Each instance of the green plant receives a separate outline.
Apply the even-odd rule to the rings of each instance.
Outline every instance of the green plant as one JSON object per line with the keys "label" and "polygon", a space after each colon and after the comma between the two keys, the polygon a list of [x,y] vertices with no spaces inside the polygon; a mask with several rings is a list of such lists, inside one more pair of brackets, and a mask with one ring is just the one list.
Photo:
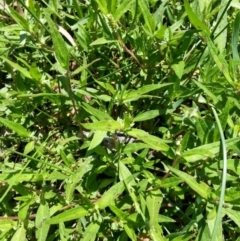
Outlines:
{"label": "green plant", "polygon": [[240,7],[238,1],[182,1],[124,0],[116,1],[105,0],[79,1],[75,0],[27,1],[20,0],[0,2],[0,56],[1,74],[0,91],[1,157],[0,240],[85,240],[152,240],[156,241],[201,240],[239,240],[240,215],[239,210],[239,133],[240,129],[239,114],[239,57],[238,50]]}

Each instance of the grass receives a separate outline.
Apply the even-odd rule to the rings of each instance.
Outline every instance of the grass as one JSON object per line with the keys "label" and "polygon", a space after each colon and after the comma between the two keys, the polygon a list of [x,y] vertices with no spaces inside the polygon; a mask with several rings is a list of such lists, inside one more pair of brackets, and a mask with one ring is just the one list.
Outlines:
{"label": "grass", "polygon": [[240,6],[237,1],[182,1],[124,0],[66,1],[54,0],[50,1],[21,0],[0,2],[0,77],[0,156],[1,160],[0,187],[0,240],[37,240],[41,241],[64,240],[103,241],[107,240],[200,241],[240,240],[239,171],[240,126],[239,117],[239,59],[238,48],[239,36]]}

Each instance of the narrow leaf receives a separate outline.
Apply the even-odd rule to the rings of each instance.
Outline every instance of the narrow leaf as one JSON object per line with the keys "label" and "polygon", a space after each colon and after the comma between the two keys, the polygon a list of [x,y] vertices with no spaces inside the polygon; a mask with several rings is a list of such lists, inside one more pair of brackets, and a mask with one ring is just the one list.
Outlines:
{"label": "narrow leaf", "polygon": [[[224,131],[227,125],[227,123],[229,116],[229,112],[231,108],[232,104],[231,106],[231,102],[228,97],[226,104],[225,102],[225,105],[220,116],[219,117],[220,122],[223,130]],[[213,141],[218,141],[220,138],[220,134],[219,129],[216,125],[216,127],[214,131],[214,137]]]}
{"label": "narrow leaf", "polygon": [[159,116],[160,112],[159,110],[149,110],[151,111],[147,111],[143,113],[138,114],[133,120],[133,122],[139,122],[149,120],[154,118],[158,116]]}
{"label": "narrow leaf", "polygon": [[125,93],[124,94],[122,98],[124,101],[129,100],[127,101],[132,100],[137,100],[142,97],[140,96],[150,92],[158,89],[163,88],[167,86],[172,85],[172,83],[167,83],[165,84],[156,84],[146,85],[140,88],[135,91],[129,91]]}
{"label": "narrow leaf", "polygon": [[239,56],[238,47],[238,43],[240,28],[240,12],[238,12],[235,18],[233,25],[232,42],[232,48],[233,60],[236,61],[240,59]]}
{"label": "narrow leaf", "polygon": [[125,225],[124,223],[124,229],[128,236],[132,241],[137,241],[137,238],[134,230],[132,226],[128,221]]}
{"label": "narrow leaf", "polygon": [[117,40],[108,40],[103,37],[101,38],[99,38],[94,41],[90,44],[90,46],[99,45],[107,44],[108,43],[117,42]]}
{"label": "narrow leaf", "polygon": [[13,8],[9,7],[10,13],[11,11],[11,16],[16,22],[17,23],[23,28],[27,31],[29,31],[29,24],[27,20],[16,11]]}
{"label": "narrow leaf", "polygon": [[107,113],[95,108],[90,105],[86,103],[82,103],[82,107],[90,114],[93,116],[95,116],[95,117],[99,119],[97,120],[113,120],[113,118]]}
{"label": "narrow leaf", "polygon": [[98,130],[96,131],[95,132],[93,138],[90,143],[88,150],[91,150],[98,146],[103,140],[107,133],[106,131],[102,131]]}
{"label": "narrow leaf", "polygon": [[83,217],[87,215],[89,211],[88,209],[82,206],[80,207],[72,208],[72,209],[65,211],[58,215],[53,217],[46,221],[47,224],[57,224],[63,222],[74,220],[78,219],[79,218]]}
{"label": "narrow leaf", "polygon": [[240,215],[239,211],[233,210],[230,208],[223,208],[223,212],[227,215],[228,215],[228,216],[238,227],[239,229],[240,227]]}
{"label": "narrow leaf", "polygon": [[178,177],[170,177],[161,181],[161,187],[164,188],[169,188],[174,187],[183,182],[182,179],[181,179]]}
{"label": "narrow leaf", "polygon": [[[207,158],[211,158],[218,154],[220,149],[220,142],[214,142],[214,143],[203,145],[192,149],[184,152],[181,156],[182,157],[187,161],[189,162],[193,162],[201,160]],[[226,145],[228,149],[239,142],[240,140],[239,136],[235,138],[233,138],[226,140]]]}
{"label": "narrow leaf", "polygon": [[108,13],[108,9],[106,0],[95,0],[97,3],[99,8],[103,14],[107,14]]}
{"label": "narrow leaf", "polygon": [[82,236],[84,237],[80,240],[83,241],[94,241],[96,240],[96,236],[99,230],[100,226],[100,224],[96,222],[91,222],[87,227],[83,233]]}
{"label": "narrow leaf", "polygon": [[28,143],[27,144],[24,149],[24,154],[26,155],[32,151],[33,151],[35,146],[35,142],[33,141],[32,141]]}
{"label": "narrow leaf", "polygon": [[178,176],[187,183],[190,187],[191,188],[202,197],[205,199],[208,199],[211,193],[211,189],[206,183],[202,182],[197,182],[195,178],[194,178],[190,175],[186,173],[176,169],[170,166],[168,166],[169,170],[171,171]]}
{"label": "narrow leaf", "polygon": [[[240,164],[238,160],[239,159],[228,159],[227,162],[227,168],[228,170],[232,170],[234,172],[238,175],[240,175]],[[215,169],[215,170],[219,168],[223,168],[223,160],[222,160],[218,163],[216,162],[211,165],[211,168]]]}
{"label": "narrow leaf", "polygon": [[122,210],[118,208],[114,205],[109,205],[109,207],[114,214],[122,221],[125,221],[127,217],[127,216]]}
{"label": "narrow leaf", "polygon": [[127,221],[127,216],[123,211],[119,209],[115,206],[113,205],[108,206],[110,207],[110,208],[115,214],[119,219],[125,223],[127,224],[124,224],[124,229],[128,236],[131,240],[135,241],[137,240],[136,237],[135,233],[132,226],[128,220]]}
{"label": "narrow leaf", "polygon": [[121,124],[117,121],[112,120],[108,120],[106,121],[99,121],[92,123],[88,123],[82,124],[83,127],[90,130],[94,130],[107,131],[112,131],[121,130],[122,128]]}
{"label": "narrow leaf", "polygon": [[27,131],[24,127],[19,124],[9,120],[5,119],[4,119],[0,117],[0,122],[7,127],[18,134],[19,136],[24,137],[30,137],[31,133]]}
{"label": "narrow leaf", "polygon": [[72,202],[73,198],[73,194],[76,187],[79,182],[81,182],[82,179],[85,174],[89,172],[92,168],[92,164],[88,161],[85,161],[70,177],[68,181],[67,179],[66,192],[66,199],[69,203]]}
{"label": "narrow leaf", "polygon": [[117,8],[113,15],[113,16],[115,20],[115,21],[119,21],[119,20],[124,13],[129,10],[130,5],[135,1],[133,0],[123,0],[119,6]]}
{"label": "narrow leaf", "polygon": [[85,64],[85,65],[79,67],[71,73],[72,78],[73,76],[78,74],[89,67],[94,63],[102,59],[99,58],[97,59],[96,59],[90,63],[89,64]]}
{"label": "narrow leaf", "polygon": [[46,219],[47,221],[50,217],[50,211],[47,203],[41,202],[41,203],[38,209],[35,222],[36,230],[36,237],[38,241],[45,241],[48,235],[49,228],[50,228],[49,224],[46,224]]}
{"label": "narrow leaf", "polygon": [[[134,186],[136,186],[136,182],[135,181],[132,177],[134,177],[134,176],[129,170],[125,164],[121,161],[119,163],[119,176],[121,181],[122,179],[124,183],[131,198],[134,204],[136,210],[142,217],[144,221],[145,219],[145,217],[142,211],[138,202],[137,197],[134,191]],[[130,178],[132,179],[129,179]]]}
{"label": "narrow leaf", "polygon": [[33,79],[37,81],[40,81],[42,77],[42,75],[37,66],[36,67],[36,63],[33,63],[29,68],[29,72],[32,78]]}
{"label": "narrow leaf", "polygon": [[26,231],[23,225],[21,227],[17,229],[17,230],[13,236],[11,240],[12,241],[23,241],[23,240],[25,241],[26,239]]}
{"label": "narrow leaf", "polygon": [[226,61],[222,55],[223,54],[218,54],[216,47],[215,48],[214,44],[208,35],[205,35],[205,36],[207,43],[209,49],[212,56],[212,57],[221,73],[225,76],[226,80],[230,83],[229,84],[233,85],[233,81],[228,70],[228,65]]}
{"label": "narrow leaf", "polygon": [[150,13],[148,3],[146,0],[138,0],[138,3],[142,13],[147,27],[149,32],[152,33],[154,32],[155,28],[155,22],[153,17]]}
{"label": "narrow leaf", "polygon": [[[226,10],[224,14],[223,13],[223,12],[225,8],[222,8],[218,13],[217,17],[216,22],[218,22],[218,24],[215,30],[214,35],[217,36],[214,40],[214,42],[218,48],[221,54],[226,48],[226,45],[228,38],[227,34],[228,30],[229,29],[225,27],[228,25],[228,15]],[[221,4],[224,5],[228,4],[226,3],[229,2],[230,4],[229,0],[221,0]]]}
{"label": "narrow leaf", "polygon": [[19,220],[23,221],[26,220],[26,219],[28,216],[30,206],[33,202],[34,201],[30,198],[26,199],[28,200],[24,200],[23,204],[19,207],[18,216]]}
{"label": "narrow leaf", "polygon": [[147,204],[148,211],[150,218],[150,226],[156,225],[158,222],[158,215],[160,208],[161,204],[163,200],[161,192],[158,188],[157,190],[153,190],[149,192],[148,193],[146,200],[146,204]]}
{"label": "narrow leaf", "polygon": [[60,154],[63,161],[65,165],[69,168],[70,168],[71,164],[68,159],[64,151],[65,150],[60,149]]}
{"label": "narrow leaf", "polygon": [[208,133],[208,127],[205,121],[201,118],[196,118],[196,123],[195,123],[197,131],[197,135],[200,140],[202,144],[206,144],[206,136]]}
{"label": "narrow leaf", "polygon": [[201,20],[199,20],[198,16],[193,12],[188,1],[189,0],[184,0],[184,6],[187,13],[188,17],[190,21],[196,29],[204,31],[206,31],[206,33],[210,35],[210,31],[208,27],[204,24],[203,24]]}
{"label": "narrow leaf", "polygon": [[150,235],[153,241],[166,241],[169,239],[167,239],[163,236],[161,227],[158,224],[154,224],[156,225],[150,227]]}
{"label": "narrow leaf", "polygon": [[17,70],[24,76],[27,78],[31,79],[31,75],[30,75],[29,71],[17,64],[9,60],[3,56],[0,55],[0,58],[4,60],[6,62],[13,68]]}
{"label": "narrow leaf", "polygon": [[103,88],[108,91],[112,94],[114,95],[116,93],[116,89],[110,84],[106,82],[103,82],[95,80],[96,84],[97,83]]}
{"label": "narrow leaf", "polygon": [[205,92],[204,93],[212,99],[214,104],[216,104],[218,102],[218,98],[214,95],[212,91],[209,90],[206,86],[201,83],[197,81],[193,80],[196,85],[201,89]]}
{"label": "narrow leaf", "polygon": [[125,187],[123,182],[120,182],[114,185],[102,195],[101,199],[96,203],[96,208],[103,209],[107,207],[112,204],[113,201],[124,191]]}
{"label": "narrow leaf", "polygon": [[149,147],[147,144],[143,143],[128,143],[130,144],[126,144],[123,149],[123,153],[127,154],[131,153],[136,152],[141,149],[144,149]]}
{"label": "narrow leaf", "polygon": [[49,15],[46,15],[46,18],[49,26],[52,39],[55,52],[56,58],[60,64],[64,69],[68,69],[69,63],[69,52],[67,48],[66,44],[61,35],[56,27],[56,26],[52,20]]}
{"label": "narrow leaf", "polygon": [[133,129],[135,128],[131,129],[133,130],[127,131],[127,134],[136,138],[140,140],[149,145],[149,147],[155,150],[157,150],[161,151],[166,152],[170,149],[168,145],[165,143],[167,142],[155,136],[151,135],[144,131],[139,129]]}

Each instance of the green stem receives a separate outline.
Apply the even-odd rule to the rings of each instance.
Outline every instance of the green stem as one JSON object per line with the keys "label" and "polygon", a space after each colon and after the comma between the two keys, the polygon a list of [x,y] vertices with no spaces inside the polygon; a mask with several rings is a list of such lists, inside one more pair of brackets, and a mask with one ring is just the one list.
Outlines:
{"label": "green stem", "polygon": [[217,214],[215,221],[215,224],[213,229],[211,241],[215,241],[216,240],[218,228],[221,220],[222,211],[223,203],[224,205],[224,200],[226,185],[227,166],[227,152],[226,148],[225,139],[221,124],[217,114],[214,108],[212,106],[212,110],[216,120],[219,130],[222,144],[223,154],[223,164],[222,177],[221,192],[220,197]]}

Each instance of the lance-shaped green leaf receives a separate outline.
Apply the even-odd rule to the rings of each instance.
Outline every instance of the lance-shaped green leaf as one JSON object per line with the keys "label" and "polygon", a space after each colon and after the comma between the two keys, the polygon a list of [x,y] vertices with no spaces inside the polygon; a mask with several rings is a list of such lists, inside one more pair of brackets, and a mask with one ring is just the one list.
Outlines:
{"label": "lance-shaped green leaf", "polygon": [[90,210],[82,206],[79,207],[73,208],[69,210],[65,211],[60,214],[53,217],[46,221],[47,224],[60,224],[58,223],[74,220],[83,217],[87,215],[89,211]]}
{"label": "lance-shaped green leaf", "polygon": [[23,225],[21,225],[21,228],[20,226],[12,237],[11,241],[21,241],[26,240],[26,231]]}
{"label": "lance-shaped green leaf", "polygon": [[95,60],[88,64],[83,65],[79,67],[71,73],[72,78],[73,76],[78,74],[89,67],[94,63],[102,59],[99,58],[97,59],[95,59]]}
{"label": "lance-shaped green leaf", "polygon": [[1,60],[2,59],[9,64],[12,68],[17,70],[24,76],[30,79],[31,79],[31,75],[30,75],[29,71],[17,64],[11,61],[3,56],[0,55]]}
{"label": "lance-shaped green leaf", "polygon": [[55,52],[56,58],[60,64],[64,69],[68,69],[69,61],[69,52],[67,48],[66,44],[56,26],[48,14],[46,17],[50,30],[50,32],[52,39]]}
{"label": "lance-shaped green leaf", "polygon": [[88,123],[82,124],[83,127],[90,130],[94,130],[107,131],[112,131],[121,130],[122,128],[121,124],[117,121],[113,120],[108,120],[106,121],[99,121],[92,123]]}
{"label": "lance-shaped green leaf", "polygon": [[[207,158],[212,158],[219,153],[220,147],[220,142],[215,142],[213,143],[204,145],[194,148],[190,150],[185,151],[181,156],[182,157],[188,162],[193,162],[201,160]],[[238,137],[234,138],[233,138],[226,140],[226,145],[228,149],[232,146],[236,144],[240,141],[240,138]]]}
{"label": "lance-shaped green leaf", "polygon": [[97,222],[91,222],[86,228],[84,232],[82,233],[83,239],[82,237],[81,241],[93,241],[97,240],[95,239],[100,227],[100,224]]}
{"label": "lance-shaped green leaf", "polygon": [[223,212],[227,215],[228,215],[228,216],[240,229],[240,215],[239,211],[234,210],[230,208],[223,208]]}
{"label": "lance-shaped green leaf", "polygon": [[30,137],[31,133],[27,131],[28,130],[24,128],[24,127],[19,124],[9,120],[5,119],[4,119],[0,117],[0,122],[7,127],[18,134],[19,136],[24,137]]}
{"label": "lance-shaped green leaf", "polygon": [[207,42],[208,47],[214,61],[215,61],[216,65],[220,71],[225,77],[229,84],[234,85],[234,83],[230,75],[228,68],[228,64],[221,53],[218,53],[218,51],[214,44],[209,36],[205,34],[206,35],[204,35]]}
{"label": "lance-shaped green leaf", "polygon": [[118,21],[125,12],[128,11],[130,6],[135,0],[124,0],[122,1],[121,2],[121,3],[117,8],[113,15],[113,16],[116,22],[117,21]]}
{"label": "lance-shaped green leaf", "polygon": [[124,92],[123,96],[122,97],[123,102],[126,102],[138,100],[143,95],[150,92],[158,89],[163,88],[167,86],[172,85],[172,83],[167,83],[165,84],[156,84],[146,85],[136,90]]}
{"label": "lance-shaped green leaf", "polygon": [[27,20],[16,11],[13,8],[9,7],[10,13],[11,11],[11,16],[16,22],[17,23],[27,31],[29,31],[29,24]]}
{"label": "lance-shaped green leaf", "polygon": [[81,182],[82,177],[88,172],[92,169],[92,165],[90,161],[88,160],[86,160],[70,177],[66,182],[66,199],[69,203],[72,202],[73,198],[73,194],[76,187],[79,182]]}
{"label": "lance-shaped green leaf", "polygon": [[151,237],[153,241],[165,241],[169,240],[167,239],[163,236],[162,228],[158,225],[160,224],[156,224],[152,226],[150,226],[150,230],[149,232]]}
{"label": "lance-shaped green leaf", "polygon": [[103,209],[107,207],[113,203],[113,202],[124,190],[125,189],[124,182],[119,182],[114,185],[108,190],[103,194],[99,201],[95,204],[96,206],[96,208]]}
{"label": "lance-shaped green leaf", "polygon": [[170,148],[170,147],[165,143],[169,141],[167,141],[163,140],[158,137],[151,135],[146,132],[142,130],[133,128],[129,131],[127,131],[127,134],[140,140],[147,144],[148,144],[149,147],[155,150],[166,152],[168,152]]}
{"label": "lance-shaped green leaf", "polygon": [[149,192],[148,192],[147,196],[146,201],[147,206],[150,219],[150,226],[156,225],[158,222],[158,215],[163,198],[162,195],[161,191],[158,188],[157,190],[153,190]]}
{"label": "lance-shaped green leaf", "polygon": [[214,42],[218,48],[218,49],[221,53],[225,52],[227,42],[229,41],[228,34],[228,27],[227,29],[228,23],[228,13],[226,9],[227,7],[227,10],[230,6],[230,2],[232,1],[226,0],[221,0],[221,5],[223,6],[218,12],[216,19],[216,28],[213,30],[215,38],[214,37]]}
{"label": "lance-shaped green leaf", "polygon": [[127,216],[123,211],[119,209],[115,206],[114,205],[110,205],[109,208],[110,208],[112,212],[114,212],[117,217],[122,221],[124,222],[124,229],[128,236],[132,241],[136,241],[137,240],[134,229],[133,228],[131,224],[127,218]]}
{"label": "lance-shaped green leaf", "polygon": [[204,93],[212,99],[214,104],[216,104],[218,102],[218,98],[214,95],[212,91],[208,89],[205,85],[197,81],[193,80],[193,81],[198,87],[204,91]]}
{"label": "lance-shaped green leaf", "polygon": [[148,1],[144,0],[138,0],[138,3],[142,13],[147,27],[149,32],[152,33],[154,32],[155,28],[155,21],[153,17],[150,13],[148,3]]}
{"label": "lance-shaped green leaf", "polygon": [[202,31],[206,31],[206,33],[210,35],[210,31],[208,27],[204,24],[202,22],[198,17],[192,10],[188,1],[189,0],[184,0],[184,6],[187,13],[189,19],[193,26],[197,29]]}
{"label": "lance-shaped green leaf", "polygon": [[86,103],[82,103],[82,107],[90,114],[93,116],[95,116],[95,117],[99,119],[97,120],[113,120],[113,118],[107,113],[95,108],[90,105]]}
{"label": "lance-shaped green leaf", "polygon": [[38,209],[36,216],[35,224],[36,226],[36,237],[38,241],[45,241],[48,235],[48,233],[50,226],[49,224],[46,224],[46,219],[47,221],[50,217],[50,210],[48,204],[45,202],[41,202],[41,203]]}
{"label": "lance-shaped green leaf", "polygon": [[[240,175],[240,164],[238,160],[239,159],[228,159],[227,162],[227,168],[228,170],[232,170],[234,172],[238,175]],[[216,162],[211,165],[211,168],[216,169],[214,170],[221,168],[223,168],[223,160],[218,161],[220,162]]]}
{"label": "lance-shaped green leaf", "polygon": [[195,178],[194,178],[190,175],[186,173],[176,169],[170,166],[168,166],[169,170],[171,171],[183,180],[188,184],[190,188],[200,195],[202,197],[205,199],[207,199],[209,198],[211,193],[211,189],[206,183],[202,182],[197,182]]}
{"label": "lance-shaped green leaf", "polygon": [[90,44],[90,46],[99,45],[101,45],[109,43],[117,42],[117,40],[108,40],[103,37],[99,38],[94,41]]}
{"label": "lance-shaped green leaf", "polygon": [[134,204],[136,211],[143,217],[143,221],[145,219],[144,215],[142,211],[138,202],[137,197],[134,191],[134,186],[136,186],[136,183],[134,179],[129,179],[129,178],[134,176],[129,170],[125,164],[121,161],[119,163],[119,177],[124,183],[131,198]]}
{"label": "lance-shaped green leaf", "polygon": [[139,122],[149,120],[154,118],[158,116],[159,116],[160,112],[159,110],[149,110],[151,111],[147,111],[139,114],[133,119],[133,122]]}
{"label": "lance-shaped green leaf", "polygon": [[90,143],[88,150],[91,150],[98,146],[103,140],[107,133],[106,131],[102,131],[98,130],[94,132],[94,134],[93,138]]}
{"label": "lance-shaped green leaf", "polygon": [[107,14],[108,12],[107,1],[105,0],[95,0],[97,3],[99,8],[103,14]]}
{"label": "lance-shaped green leaf", "polygon": [[233,26],[232,41],[232,48],[233,60],[238,60],[240,59],[238,49],[239,38],[240,26],[240,12],[238,12],[235,18]]}

